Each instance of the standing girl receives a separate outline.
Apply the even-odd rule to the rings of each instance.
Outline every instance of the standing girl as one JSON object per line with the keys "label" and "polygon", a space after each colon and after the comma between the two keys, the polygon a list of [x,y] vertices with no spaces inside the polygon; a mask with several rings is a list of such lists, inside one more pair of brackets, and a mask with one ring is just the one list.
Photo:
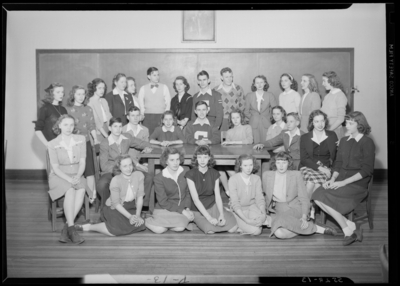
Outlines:
{"label": "standing girl", "polygon": [[171,103],[171,110],[177,119],[178,126],[182,129],[186,126],[187,122],[191,120],[191,116],[193,104],[193,98],[187,91],[191,88],[186,78],[182,76],[178,76],[173,83],[173,87],[177,94],[172,98]]}
{"label": "standing girl", "polygon": [[86,105],[88,101],[87,92],[83,86],[77,85],[73,86],[68,100],[67,107],[68,114],[69,114],[75,118],[77,133],[85,136],[86,142],[86,159],[85,170],[84,175],[87,180],[88,186],[93,192],[93,197],[96,198],[95,183],[94,179],[95,171],[93,157],[94,156],[92,146],[90,142],[89,133],[91,134],[94,140],[94,145],[99,144],[96,134],[96,127],[93,113],[92,108]]}
{"label": "standing girl", "polygon": [[140,108],[137,92],[136,94],[136,82],[134,78],[132,77],[127,77],[127,84],[126,91],[132,98],[135,106],[139,108]]}
{"label": "standing girl", "polygon": [[265,76],[263,75],[257,75],[253,80],[251,88],[252,92],[247,95],[245,99],[245,108],[244,113],[246,117],[249,121],[250,126],[252,127],[254,142],[255,144],[259,143],[265,139],[268,128],[271,124],[270,122],[271,112],[271,107],[278,105],[274,95],[268,91],[269,85]]}
{"label": "standing girl", "polygon": [[82,206],[86,189],[86,191],[91,199],[93,193],[87,185],[83,174],[85,169],[86,145],[85,137],[81,135],[75,135],[76,131],[75,126],[75,120],[70,114],[64,114],[58,119],[53,128],[54,132],[59,136],[50,141],[48,146],[51,168],[49,176],[49,194],[53,202],[65,195],[64,204],[64,213],[66,218],[66,222],[62,231],[59,241],[64,243],[71,241],[75,244],[79,244],[85,241],[79,236],[74,227],[74,221]]}
{"label": "standing girl", "polygon": [[39,110],[38,118],[35,124],[35,134],[43,144],[47,147],[50,141],[57,137],[55,133],[53,133],[53,127],[59,117],[64,114],[67,114],[67,110],[62,106],[62,102],[64,95],[64,87],[59,83],[55,82],[45,89],[46,95],[44,100],[42,100],[43,104]]}
{"label": "standing girl", "polygon": [[163,113],[168,110],[170,110],[170,106],[171,100],[170,93],[168,87],[164,84],[159,83],[159,78],[160,78],[158,69],[154,67],[150,67],[147,71],[147,77],[150,82],[140,88],[139,95],[139,101],[141,113],[144,117],[143,124],[145,126],[149,129],[151,135],[155,129],[160,121]]}
{"label": "standing girl", "polygon": [[182,132],[181,128],[175,126],[175,120],[174,113],[170,110],[163,112],[161,119],[161,126],[157,127],[151,135],[150,138],[150,143],[160,145],[165,147],[176,144],[181,144],[186,143],[186,139]]}
{"label": "standing girl", "polygon": [[319,93],[318,84],[314,76],[310,74],[304,74],[302,77],[301,85],[303,92],[299,109],[299,114],[301,118],[300,127],[301,130],[307,133],[308,132],[309,118],[311,112],[315,110],[320,109],[321,105],[321,98]]}
{"label": "standing girl", "polygon": [[280,86],[283,92],[279,95],[279,105],[283,107],[287,113],[288,114],[292,112],[299,113],[299,108],[301,100],[301,96],[300,95],[297,91],[298,87],[297,81],[294,79],[292,75],[288,73],[285,73],[281,75],[280,80]]}
{"label": "standing girl", "polygon": [[328,130],[333,130],[337,134],[339,141],[344,135],[344,131],[342,125],[346,112],[346,106],[348,102],[346,94],[343,85],[338,77],[335,72],[331,71],[329,72],[325,72],[322,76],[322,83],[326,90],[329,90],[329,92],[325,97],[322,103],[321,111],[325,112],[328,116]]}
{"label": "standing girl", "polygon": [[88,106],[92,107],[95,122],[96,126],[97,135],[102,136],[97,138],[101,141],[103,139],[108,137],[108,131],[109,133],[108,127],[109,121],[112,116],[110,112],[107,100],[103,98],[103,97],[107,90],[107,86],[103,80],[98,77],[91,82],[87,84],[88,91],[88,95],[89,99]]}
{"label": "standing girl", "polygon": [[147,228],[156,233],[160,234],[165,232],[169,229],[176,232],[184,231],[188,226],[189,222],[194,220],[194,215],[190,208],[191,204],[191,200],[186,179],[185,178],[186,170],[180,165],[184,160],[184,155],[177,148],[166,148],[163,152],[160,158],[160,162],[164,169],[158,174],[154,178],[155,193],[157,202],[152,217],[146,219],[145,223]]}
{"label": "standing girl", "polygon": [[223,207],[219,186],[219,172],[212,168],[215,163],[214,159],[209,147],[205,145],[197,147],[192,159],[192,164],[193,168],[185,174],[192,200],[191,209],[194,214],[194,222],[204,233],[209,234],[226,231],[231,233],[237,231],[236,221],[234,215]]}
{"label": "standing girl", "polygon": [[256,175],[259,167],[256,163],[255,158],[251,155],[243,154],[245,155],[240,155],[236,161],[235,168],[236,174],[229,179],[230,201],[231,208],[234,213],[238,227],[237,231],[243,234],[260,235],[262,231],[262,226],[266,219],[266,214],[265,201],[262,192],[260,176]]}
{"label": "standing girl", "polygon": [[362,229],[356,231],[356,224],[348,220],[343,216],[354,210],[368,194],[368,185],[373,174],[375,158],[375,145],[372,139],[367,136],[370,133],[371,129],[364,115],[361,112],[355,111],[346,116],[346,128],[350,135],[342,138],[340,141],[336,159],[333,169],[333,173],[330,180],[326,182],[314,192],[311,199],[324,211],[337,221],[342,229],[345,236],[342,244],[346,246],[356,241],[362,241]]}
{"label": "standing girl", "polygon": [[114,174],[110,186],[111,194],[106,202],[106,206],[102,208],[100,217],[103,222],[96,224],[76,224],[75,227],[78,231],[94,231],[102,233],[109,236],[117,236],[126,235],[145,230],[144,221],[141,216],[141,212],[143,204],[144,188],[144,174],[135,170],[132,160],[128,154],[118,156],[113,172]]}
{"label": "standing girl", "polygon": [[[308,128],[309,132],[300,137],[300,170],[306,183],[306,185],[308,196],[310,199],[313,192],[331,177],[331,168],[336,158],[337,144],[338,139],[336,133],[332,131],[326,130],[327,126],[326,122],[327,120],[327,115],[323,112],[319,110],[315,110],[310,114]],[[314,218],[314,206],[311,210],[310,218]]]}
{"label": "standing girl", "polygon": [[306,192],[304,182],[300,171],[288,171],[289,168],[292,169],[293,163],[291,156],[286,152],[278,152],[271,162],[273,171],[268,171],[263,174],[263,184],[266,195],[266,201],[268,210],[272,216],[267,215],[266,225],[271,227],[271,232],[270,237],[274,235],[276,237],[282,239],[292,238],[300,234],[307,235],[317,232],[322,234],[335,235],[336,231],[332,228],[327,226],[323,227],[315,225],[313,222],[307,222],[307,217],[309,210],[310,202]]}
{"label": "standing girl", "polygon": [[112,91],[106,94],[105,98],[108,103],[110,111],[113,117],[117,118],[121,118],[123,126],[128,123],[126,116],[130,107],[134,106],[134,103],[132,97],[130,99],[128,94],[125,90],[127,85],[127,80],[126,75],[122,73],[117,73],[119,74],[115,75],[112,81]]}

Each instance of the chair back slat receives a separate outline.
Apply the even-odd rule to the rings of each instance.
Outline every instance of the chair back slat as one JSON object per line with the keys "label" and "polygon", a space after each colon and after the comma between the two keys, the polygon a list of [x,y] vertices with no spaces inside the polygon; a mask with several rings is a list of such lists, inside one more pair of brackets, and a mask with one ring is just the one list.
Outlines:
{"label": "chair back slat", "polygon": [[221,143],[225,141],[227,135],[227,131],[221,131]]}

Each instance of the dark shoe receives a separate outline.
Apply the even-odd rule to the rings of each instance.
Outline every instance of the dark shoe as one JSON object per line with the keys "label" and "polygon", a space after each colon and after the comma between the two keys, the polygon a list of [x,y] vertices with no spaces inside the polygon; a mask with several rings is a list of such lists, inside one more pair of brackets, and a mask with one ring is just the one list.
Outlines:
{"label": "dark shoe", "polygon": [[142,208],[142,212],[146,212],[149,211],[149,206],[143,206]]}
{"label": "dark shoe", "polygon": [[72,243],[77,244],[83,243],[85,241],[76,231],[75,227],[73,226],[69,227],[68,228],[68,236]]}
{"label": "dark shoe", "polygon": [[59,239],[60,242],[65,243],[70,242],[70,240],[68,236],[68,226],[69,225],[65,224],[63,229],[62,229],[60,238]]}
{"label": "dark shoe", "polygon": [[83,231],[83,225],[92,224],[94,223],[90,220],[85,220],[84,222],[75,224],[74,226],[76,231]]}
{"label": "dark shoe", "polygon": [[357,241],[361,242],[363,238],[363,233],[362,235],[363,230],[361,229],[354,231],[352,235],[350,236],[345,236],[343,242],[343,246],[346,246],[351,244],[356,241]]}
{"label": "dark shoe", "polygon": [[316,223],[319,226],[325,228],[324,235],[329,235],[336,236],[338,234],[334,227],[326,225],[327,224],[319,223],[320,222]]}

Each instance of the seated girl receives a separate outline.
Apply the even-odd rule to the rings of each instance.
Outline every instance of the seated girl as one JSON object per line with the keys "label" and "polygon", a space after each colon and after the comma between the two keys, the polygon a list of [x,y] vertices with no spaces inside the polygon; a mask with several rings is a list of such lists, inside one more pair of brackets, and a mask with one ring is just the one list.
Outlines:
{"label": "seated girl", "polygon": [[266,219],[266,213],[264,197],[263,197],[260,177],[256,174],[259,167],[256,163],[256,159],[251,155],[243,154],[245,155],[240,155],[236,161],[235,168],[236,174],[229,179],[230,201],[231,209],[235,216],[238,227],[237,232],[243,234],[260,235],[262,231],[262,225]]}
{"label": "seated girl", "polygon": [[273,170],[264,172],[263,177],[263,186],[266,193],[266,198],[267,208],[271,215],[267,215],[265,226],[271,227],[271,232],[270,237],[275,235],[275,237],[283,239],[292,238],[300,234],[305,235],[313,234],[315,232],[324,234],[335,235],[336,231],[332,228],[327,226],[322,227],[315,225],[312,221],[308,222],[307,217],[310,207],[310,203],[302,176],[299,171],[292,171],[293,167],[293,160],[287,152],[278,152],[271,162],[271,166]]}
{"label": "seated girl", "polygon": [[234,215],[223,207],[219,186],[219,172],[212,168],[215,163],[214,159],[209,147],[205,145],[197,147],[192,159],[192,164],[193,168],[189,171],[185,175],[192,200],[191,203],[191,209],[194,214],[194,222],[204,233],[209,234],[226,231],[233,233],[237,230],[236,221]]}
{"label": "seated girl", "polygon": [[[245,116],[242,110],[236,109],[230,113],[228,118],[229,124],[229,128],[230,128],[227,132],[225,141],[220,144],[223,146],[239,144],[253,144],[253,138],[252,129],[250,125],[245,125]],[[229,196],[229,192],[228,179],[226,175],[225,171],[228,173],[229,177],[233,176],[236,172],[233,170],[224,170],[230,168],[223,166],[218,169],[224,169],[220,171],[221,181],[227,195]]]}
{"label": "seated girl", "polygon": [[130,155],[125,154],[118,157],[113,170],[114,176],[111,181],[110,188],[111,194],[106,202],[106,206],[101,209],[101,219],[103,222],[96,224],[76,224],[75,227],[78,231],[94,231],[102,233],[109,236],[117,236],[126,235],[145,230],[144,220],[140,217],[143,204],[144,188],[144,175],[135,169]]}
{"label": "seated girl", "polygon": [[[300,137],[300,170],[306,183],[306,185],[308,196],[310,199],[313,192],[331,177],[331,167],[336,157],[337,146],[336,142],[338,141],[337,134],[333,131],[326,130],[328,125],[327,116],[322,110],[313,110],[309,116],[308,129],[309,132]],[[315,210],[313,206],[310,214],[310,218],[314,219],[314,214]]]}
{"label": "seated girl", "polygon": [[54,201],[64,196],[64,213],[66,218],[66,222],[62,231],[59,241],[65,243],[71,241],[75,244],[79,244],[85,241],[76,231],[74,227],[74,220],[82,207],[85,194],[85,189],[91,199],[93,197],[91,189],[87,185],[85,178],[82,176],[85,170],[86,156],[86,140],[84,135],[76,135],[75,120],[71,115],[65,114],[59,117],[53,128],[54,133],[59,135],[48,143],[48,147],[51,169],[49,176],[49,194],[53,202]]}
{"label": "seated girl", "polygon": [[370,133],[371,129],[364,115],[361,112],[355,111],[346,115],[346,128],[350,135],[342,138],[340,141],[335,163],[333,167],[333,173],[330,180],[326,182],[314,192],[311,198],[319,207],[337,221],[345,234],[343,245],[346,246],[356,241],[362,241],[362,230],[356,230],[356,224],[348,220],[343,216],[354,210],[368,194],[368,185],[373,174],[375,158],[375,145],[372,139],[367,136]]}
{"label": "seated girl", "polygon": [[163,152],[160,158],[160,164],[165,168],[158,174],[154,178],[155,193],[157,202],[152,217],[147,218],[145,222],[147,228],[156,233],[160,234],[170,230],[178,232],[183,231],[188,227],[189,222],[193,221],[194,215],[190,209],[191,201],[187,183],[185,178],[186,170],[179,164],[182,164],[184,160],[184,155],[177,148],[166,148]]}
{"label": "seated girl", "polygon": [[151,135],[150,138],[150,143],[160,145],[165,147],[176,144],[181,144],[186,143],[186,139],[181,129],[176,127],[174,114],[171,110],[167,110],[162,114],[161,121],[161,126],[157,127]]}

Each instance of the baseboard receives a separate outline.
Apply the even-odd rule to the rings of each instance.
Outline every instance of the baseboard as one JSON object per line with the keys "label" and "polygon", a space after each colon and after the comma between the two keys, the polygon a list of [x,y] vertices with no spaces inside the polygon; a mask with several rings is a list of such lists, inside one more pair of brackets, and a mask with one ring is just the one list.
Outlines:
{"label": "baseboard", "polygon": [[[7,169],[9,170],[5,170],[5,179],[8,180],[47,180],[47,175],[46,170],[35,169],[33,170],[17,170]],[[387,181],[388,179],[388,170],[386,169],[375,169],[374,172],[374,181]]]}
{"label": "baseboard", "polygon": [[5,179],[8,180],[47,180],[47,173],[45,169],[35,169],[31,170],[25,169],[26,170],[17,169],[19,170],[11,169],[6,169],[5,172]]}

